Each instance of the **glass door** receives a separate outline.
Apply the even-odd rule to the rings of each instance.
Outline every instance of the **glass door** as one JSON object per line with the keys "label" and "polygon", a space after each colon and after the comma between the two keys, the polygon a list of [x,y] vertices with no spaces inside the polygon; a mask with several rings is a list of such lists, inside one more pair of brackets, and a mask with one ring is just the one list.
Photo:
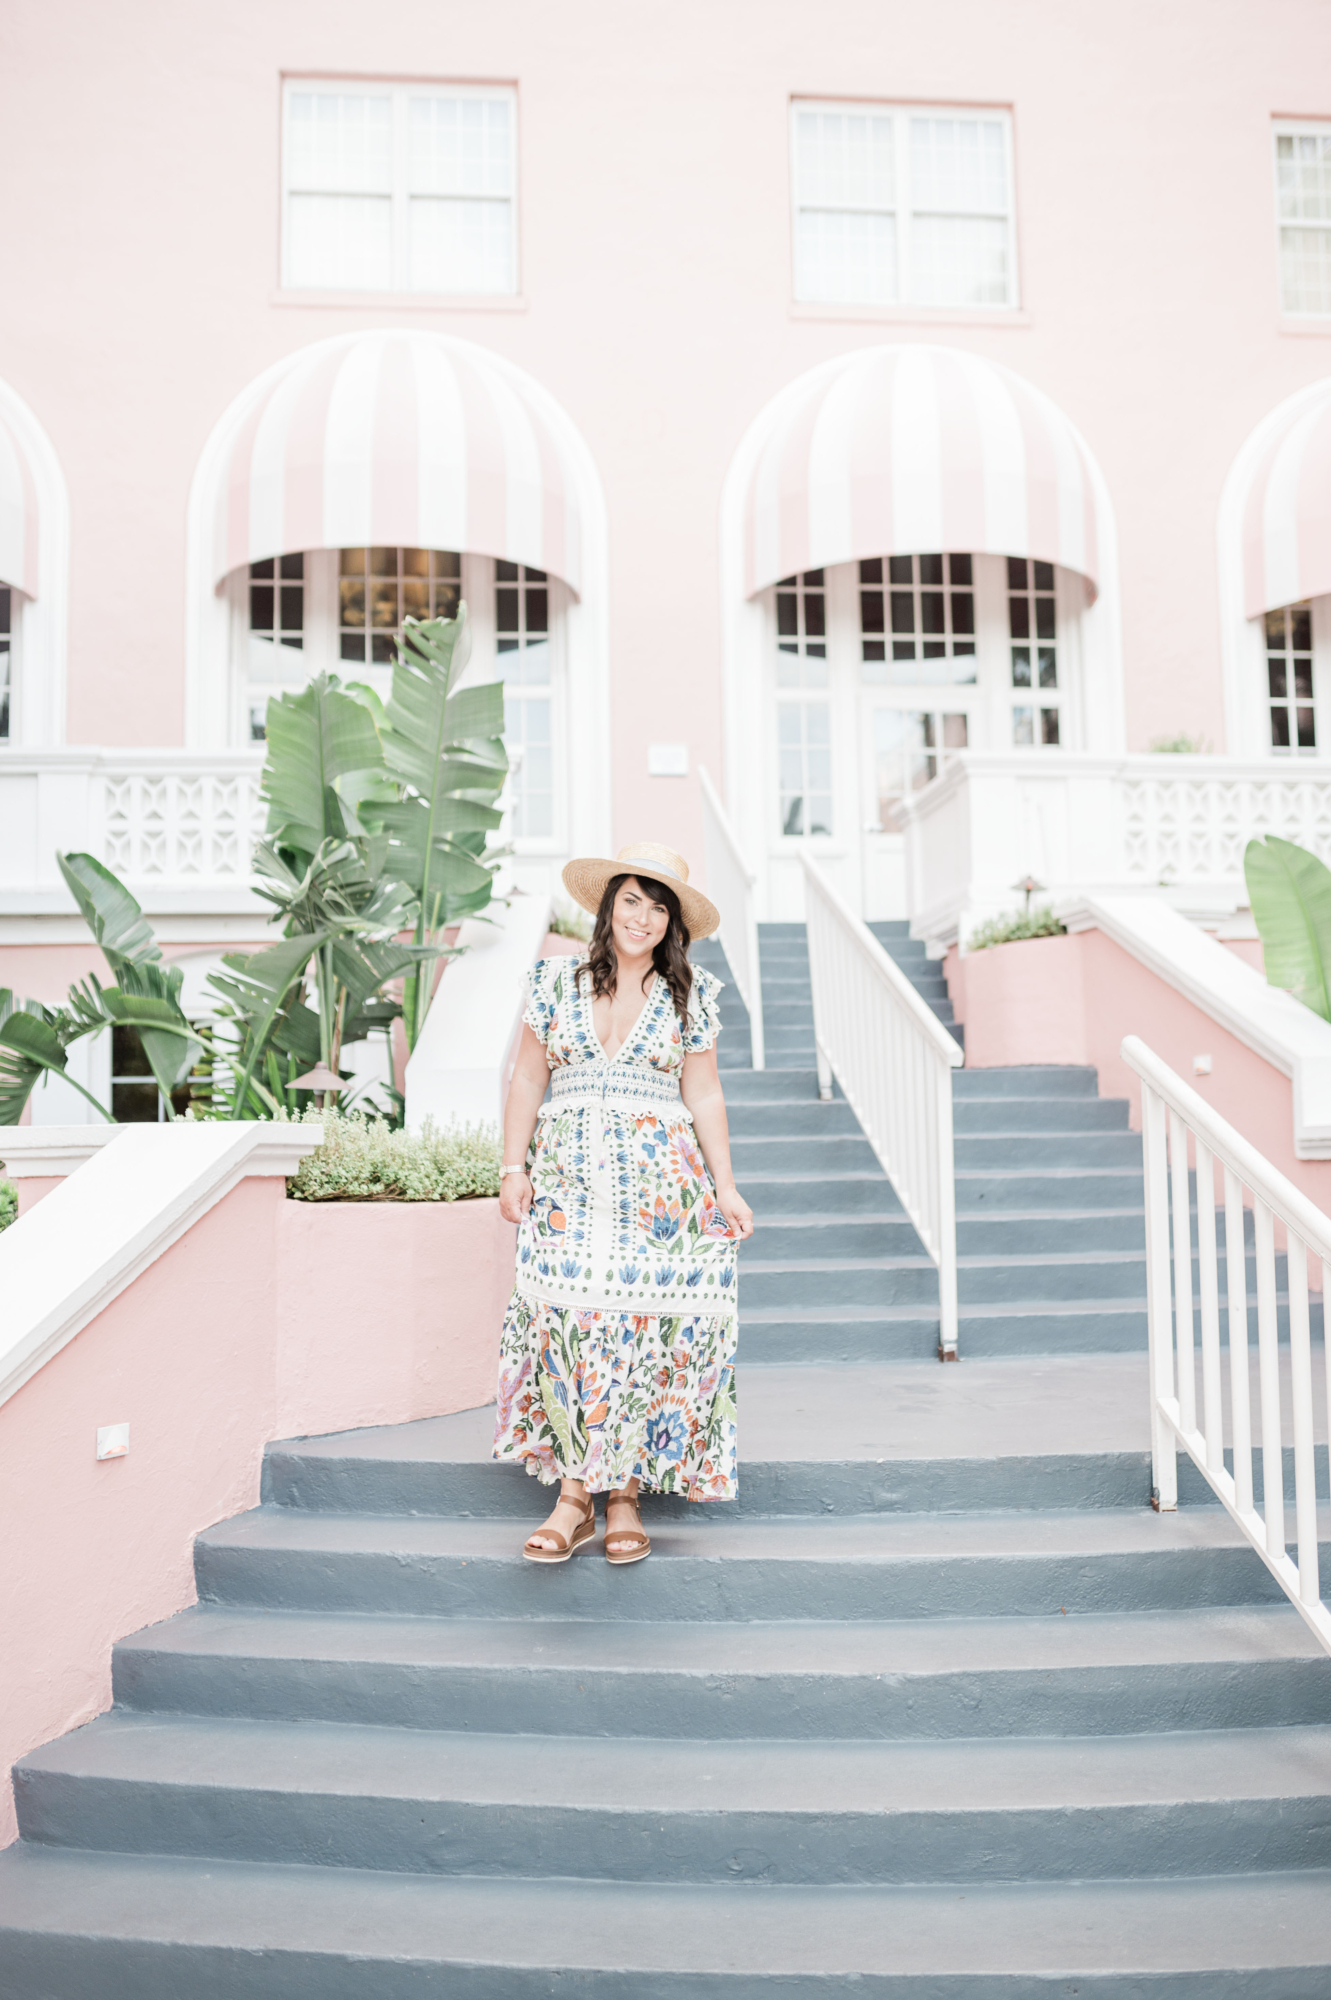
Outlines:
{"label": "glass door", "polygon": [[902,801],[936,776],[947,753],[970,746],[983,733],[979,683],[975,559],[961,552],[867,559],[859,562],[860,689],[860,780],[863,913],[867,921],[903,918],[907,915]]}

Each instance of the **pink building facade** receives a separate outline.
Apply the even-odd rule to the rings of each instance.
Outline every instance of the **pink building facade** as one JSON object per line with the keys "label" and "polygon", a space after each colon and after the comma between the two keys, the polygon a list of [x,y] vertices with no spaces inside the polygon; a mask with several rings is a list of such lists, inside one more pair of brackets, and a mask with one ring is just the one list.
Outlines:
{"label": "pink building facade", "polygon": [[[450,18],[408,0],[386,17],[294,0],[274,11],[240,2],[217,17],[17,5],[9,11],[0,93],[11,150],[7,306],[0,329],[0,611],[8,626],[0,765],[0,981],[34,992],[81,935],[52,863],[56,846],[94,846],[132,883],[173,951],[199,960],[260,931],[246,881],[265,699],[320,668],[380,682],[400,618],[470,605],[476,677],[505,676],[519,878],[552,886],[564,858],[650,834],[702,860],[701,769],[711,774],[757,882],[760,915],[800,915],[798,852],[807,842],[866,917],[909,916],[940,950],[1024,868],[1055,885],[1196,883],[1189,910],[1223,923],[1243,901],[1238,859],[1264,784],[1285,802],[1270,825],[1321,843],[1331,710],[1331,23],[1313,0],[1196,9],[960,6],[939,14],[863,4],[675,9],[668,18],[587,4],[570,19],[514,0]],[[977,802],[919,812],[949,765],[1005,774],[1003,882],[981,891],[964,843],[995,853]],[[1118,847],[1092,857],[1073,825],[1082,772],[1102,780]],[[1207,856],[1176,841],[1178,815],[1206,820]]]}

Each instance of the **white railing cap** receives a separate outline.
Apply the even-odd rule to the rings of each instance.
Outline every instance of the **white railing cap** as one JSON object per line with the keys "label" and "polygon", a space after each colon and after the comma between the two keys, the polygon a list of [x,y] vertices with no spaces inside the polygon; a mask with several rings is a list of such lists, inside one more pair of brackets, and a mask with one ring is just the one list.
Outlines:
{"label": "white railing cap", "polygon": [[831,910],[859,954],[892,995],[894,1001],[911,1016],[913,1024],[938,1056],[954,1069],[964,1064],[964,1052],[955,1039],[937,1018],[909,980],[863,921],[848,905],[807,851],[801,851],[800,857],[808,879]]}
{"label": "white railing cap", "polygon": [[322,1126],[234,1121],[179,1121],[160,1125],[140,1124],[122,1128],[113,1151],[105,1147],[0,1236],[0,1292],[5,1308],[0,1340],[0,1403],[12,1395],[186,1231],[247,1176],[287,1175],[322,1141]]}
{"label": "white railing cap", "polygon": [[102,1123],[82,1125],[34,1125],[0,1130],[0,1177],[12,1180],[68,1176],[128,1128],[122,1125]]}
{"label": "white railing cap", "polygon": [[1320,1257],[1331,1260],[1331,1220],[1325,1214],[1138,1037],[1129,1034],[1120,1045],[1122,1058],[1190,1128],[1257,1196]]}

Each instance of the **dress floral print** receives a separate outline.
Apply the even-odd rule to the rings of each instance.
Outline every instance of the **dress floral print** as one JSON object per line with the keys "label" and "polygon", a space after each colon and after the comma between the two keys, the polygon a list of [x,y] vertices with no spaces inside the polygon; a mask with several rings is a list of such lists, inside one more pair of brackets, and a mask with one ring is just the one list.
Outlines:
{"label": "dress floral print", "polygon": [[678,1090],[685,1055],[711,1048],[719,1032],[718,980],[696,969],[687,1020],[680,1025],[666,981],[656,977],[637,1022],[615,1057],[608,1059],[593,1029],[589,981],[578,977],[584,961],[560,957],[536,963],[525,1020],[544,1043],[551,1069],[551,1098],[541,1111],[528,1159],[534,1202],[518,1233],[516,1281],[501,1339],[495,1457],[519,1459],[546,1484],[565,1476],[584,1479],[592,1492],[621,1486],[636,1475],[644,1487],[703,1501],[735,1497],[736,1246]]}

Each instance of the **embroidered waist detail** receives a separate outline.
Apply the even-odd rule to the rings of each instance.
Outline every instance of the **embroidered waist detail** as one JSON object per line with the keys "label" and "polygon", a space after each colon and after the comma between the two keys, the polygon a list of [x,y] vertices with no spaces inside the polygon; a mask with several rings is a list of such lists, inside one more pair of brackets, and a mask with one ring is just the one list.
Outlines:
{"label": "embroidered waist detail", "polygon": [[612,1063],[580,1063],[558,1067],[552,1072],[550,1085],[552,1106],[575,1101],[611,1102],[664,1107],[687,1117],[675,1077],[638,1068],[617,1067]]}

